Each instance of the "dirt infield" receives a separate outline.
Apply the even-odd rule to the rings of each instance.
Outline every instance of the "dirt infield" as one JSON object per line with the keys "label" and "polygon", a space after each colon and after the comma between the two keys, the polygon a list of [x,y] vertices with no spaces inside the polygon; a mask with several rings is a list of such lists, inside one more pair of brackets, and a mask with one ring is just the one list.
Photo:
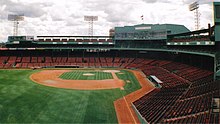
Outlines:
{"label": "dirt infield", "polygon": [[118,99],[119,100],[114,101],[114,105],[115,107],[118,120],[119,123],[140,123],[136,114],[132,107],[131,103],[135,101],[146,94],[147,93],[155,89],[155,87],[149,82],[148,81],[144,75],[142,75],[142,73],[138,71],[131,71],[136,77],[140,84],[142,88],[132,93],[127,95],[122,98]]}
{"label": "dirt infield", "polygon": [[59,76],[64,73],[67,72],[72,71],[70,70],[43,70],[43,71],[32,74],[30,77],[31,80],[42,85],[50,86],[53,87],[71,89],[88,90],[106,89],[122,88],[120,89],[122,89],[125,84],[123,80],[118,79],[118,78],[115,73],[116,72],[111,72],[113,77],[113,79],[99,80],[68,80],[60,79]]}

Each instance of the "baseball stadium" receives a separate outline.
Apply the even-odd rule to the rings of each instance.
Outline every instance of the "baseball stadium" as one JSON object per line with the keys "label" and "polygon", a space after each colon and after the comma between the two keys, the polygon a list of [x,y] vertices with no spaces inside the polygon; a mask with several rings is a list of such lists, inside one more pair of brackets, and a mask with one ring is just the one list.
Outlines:
{"label": "baseball stadium", "polygon": [[213,2],[213,19],[214,25],[207,24],[207,28],[193,31],[180,24],[139,24],[131,26],[117,26],[109,31],[109,36],[8,36],[7,42],[1,44],[0,53],[0,123],[144,123],[214,123],[219,124],[220,116],[220,26],[220,2]]}

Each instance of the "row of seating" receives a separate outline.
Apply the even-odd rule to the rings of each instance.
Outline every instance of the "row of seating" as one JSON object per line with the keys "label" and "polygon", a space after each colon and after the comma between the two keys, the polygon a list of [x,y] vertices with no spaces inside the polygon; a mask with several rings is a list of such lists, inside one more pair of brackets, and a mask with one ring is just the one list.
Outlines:
{"label": "row of seating", "polygon": [[[126,67],[134,61],[134,58],[118,58],[120,57],[111,58],[99,57],[101,58],[93,57],[83,57],[85,58],[79,57],[26,57],[18,57],[12,56],[14,57],[9,57],[14,59],[4,58],[1,59],[5,61],[3,62],[2,60],[0,67],[1,68],[6,68],[6,65],[6,64],[10,64],[10,66],[7,66],[7,68],[11,68],[15,67],[19,68],[20,67],[39,67],[42,65],[50,66],[61,65],[74,65],[92,67]],[[25,66],[22,66],[23,63],[28,63],[23,65]],[[144,63],[142,64],[146,64],[148,63]],[[146,61],[148,61],[147,59]],[[152,61],[151,59],[150,61]],[[138,62],[138,59],[137,60]]]}
{"label": "row of seating", "polygon": [[177,119],[169,120],[164,120],[163,124],[164,123],[179,124],[184,123],[195,124],[199,124],[203,123],[202,124],[206,123],[207,124],[218,124],[219,122],[219,114],[209,114],[209,112],[205,112],[207,113],[202,113],[198,115],[195,115],[187,117]]}
{"label": "row of seating", "polygon": [[213,74],[213,72],[208,71],[199,69],[199,68],[194,67],[184,64],[174,62],[170,62],[172,63],[169,63],[165,65],[162,66],[162,68],[166,69],[173,73],[174,73],[179,76],[192,82],[194,82],[201,79],[205,79],[206,77],[214,75]]}
{"label": "row of seating", "polygon": [[180,89],[175,87],[176,88],[163,88],[155,93],[154,92],[156,91],[153,91],[153,95],[150,94],[150,98],[148,95],[146,95],[142,97],[138,100],[133,103],[134,104],[136,108],[142,116],[143,117],[145,118],[147,122],[151,123],[155,123],[160,122],[161,119],[165,117],[164,116],[166,113],[166,111],[170,110],[171,106],[174,104],[179,97],[185,90],[181,88]]}
{"label": "row of seating", "polygon": [[113,40],[111,39],[44,39],[46,40],[42,39],[37,40],[40,42],[113,42]]}
{"label": "row of seating", "polygon": [[198,36],[196,37],[192,37],[178,38],[174,38],[169,41],[173,42],[188,42],[201,41],[211,41],[210,37],[208,36]]}
{"label": "row of seating", "polygon": [[142,71],[143,69],[143,71],[147,76],[152,75],[158,76],[156,77],[159,78],[163,83],[159,84],[162,85],[164,87],[168,88],[169,87],[175,87],[179,85],[181,85],[181,87],[188,87],[189,85],[187,81],[167,71],[162,68],[154,66],[146,66],[145,68],[141,68]]}
{"label": "row of seating", "polygon": [[[187,65],[174,62],[165,62],[165,64],[157,64],[153,66],[148,66],[142,69],[147,76],[151,75],[155,75],[163,82],[161,91],[155,90],[158,92],[153,91],[149,94],[144,95],[144,96],[133,103],[140,114],[144,117],[147,122],[152,123],[181,123],[185,122],[192,123],[205,123],[203,122],[209,123],[213,122],[214,123],[219,123],[219,113],[212,113],[212,104],[213,98],[220,98],[220,90],[219,88],[220,82],[213,82],[213,73],[209,71],[203,70]],[[172,89],[179,90],[174,92],[173,93]],[[154,61],[149,64],[155,63]],[[206,114],[208,116],[202,116]],[[166,85],[170,84],[170,86]]]}
{"label": "row of seating", "polygon": [[91,63],[100,62],[106,62],[111,63],[109,62],[122,63],[128,63],[134,60],[134,58],[121,58],[117,57],[113,58],[106,58],[102,57],[98,58],[94,57],[83,57],[85,58],[79,57],[32,57],[28,56],[22,57],[10,56],[12,57],[1,57],[0,59],[0,63],[6,62],[9,63],[19,62],[26,63],[39,63],[50,62],[48,63],[57,62],[67,62],[71,63],[76,62],[76,63],[85,62]]}
{"label": "row of seating", "polygon": [[168,111],[164,117],[165,118],[176,118],[178,117],[190,115],[202,112],[210,111],[208,110],[211,108],[212,98],[212,94],[207,94],[202,96],[191,98],[193,99],[177,100],[175,103],[172,107],[169,112]]}
{"label": "row of seating", "polygon": [[189,98],[205,94],[212,94],[218,91],[220,86],[220,84],[217,82],[209,82],[201,81],[200,84],[202,84],[197,87],[191,87],[187,90],[189,91],[183,95],[182,98],[183,99]]}

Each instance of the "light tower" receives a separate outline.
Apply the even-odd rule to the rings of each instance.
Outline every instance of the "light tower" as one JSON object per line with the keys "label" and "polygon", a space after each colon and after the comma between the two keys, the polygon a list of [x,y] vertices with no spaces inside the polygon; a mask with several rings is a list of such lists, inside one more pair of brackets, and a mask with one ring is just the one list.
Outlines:
{"label": "light tower", "polygon": [[18,26],[20,21],[24,21],[24,14],[9,14],[8,17],[8,21],[13,21],[14,25],[13,26],[13,36],[17,36],[18,34]]}
{"label": "light tower", "polygon": [[89,36],[93,36],[93,25],[94,21],[98,21],[98,16],[84,16],[84,21],[90,22],[89,23],[89,28],[88,32]]}
{"label": "light tower", "polygon": [[195,25],[195,30],[199,30],[200,26],[200,17],[199,10],[199,6],[198,2],[195,2],[189,5],[189,9],[190,11],[194,11],[194,15]]}

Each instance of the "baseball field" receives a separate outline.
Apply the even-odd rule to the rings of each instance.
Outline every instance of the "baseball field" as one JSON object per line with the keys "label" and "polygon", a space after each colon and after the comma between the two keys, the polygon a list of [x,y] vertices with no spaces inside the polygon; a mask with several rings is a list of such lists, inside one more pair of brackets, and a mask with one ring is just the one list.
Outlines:
{"label": "baseball field", "polygon": [[[57,76],[58,72],[54,73],[57,80],[53,79],[44,80],[45,85],[41,83],[36,83],[37,79],[36,80],[29,78],[34,75],[38,77],[36,74],[43,74],[42,78],[49,78],[46,74],[48,70],[0,70],[0,123],[118,123],[116,112],[114,105],[114,101],[124,96],[141,88],[140,84],[136,78],[133,73],[127,70],[120,70],[113,72],[109,71],[89,70],[72,70],[64,71]],[[90,89],[84,89],[80,90],[79,88],[74,89],[75,84],[72,88],[60,88],[49,85],[60,83],[54,81],[67,81],[62,83],[70,84],[73,80],[78,81],[76,80],[82,81],[90,83],[93,81],[99,81],[99,83],[111,82],[111,80],[122,80],[124,83],[122,89],[121,87],[111,88],[107,87],[89,90]]]}

